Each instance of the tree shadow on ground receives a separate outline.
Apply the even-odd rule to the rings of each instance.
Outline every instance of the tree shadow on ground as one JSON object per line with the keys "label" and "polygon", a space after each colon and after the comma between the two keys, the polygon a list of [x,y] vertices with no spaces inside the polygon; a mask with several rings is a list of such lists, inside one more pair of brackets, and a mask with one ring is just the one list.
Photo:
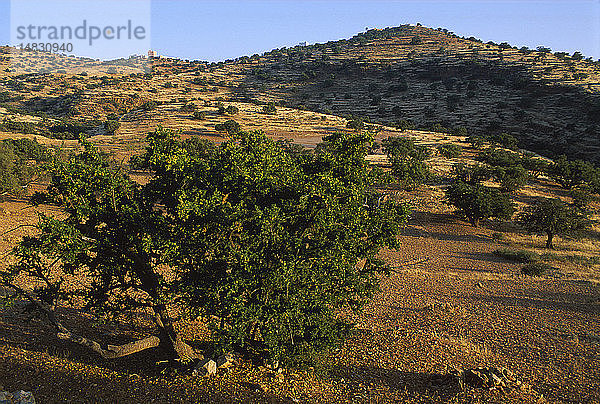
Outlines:
{"label": "tree shadow on ground", "polygon": [[484,252],[461,252],[456,254],[450,255],[450,257],[455,258],[470,259],[468,260],[483,261],[493,263],[510,265],[508,264],[515,264],[515,262],[497,256],[492,253]]}
{"label": "tree shadow on ground", "polygon": [[565,299],[564,294],[556,293],[548,293],[541,297],[533,297],[522,296],[516,297],[508,296],[486,295],[476,294],[472,296],[473,299],[510,307],[545,309],[575,312],[576,313],[600,314],[600,304],[590,304],[589,302],[565,301],[566,300],[559,301],[558,298]]}
{"label": "tree shadow on ground", "polygon": [[[170,356],[162,347],[148,349],[125,357],[114,359],[105,359],[89,349],[72,342],[59,339],[56,331],[43,316],[33,316],[23,312],[22,308],[9,307],[0,309],[0,343],[34,352],[44,353],[52,356],[87,365],[95,366],[115,371],[148,375],[158,375],[165,367]],[[75,310],[63,309],[58,313],[61,321],[73,332],[96,341],[104,348],[108,345],[119,345],[153,335],[158,335],[158,331],[151,326],[133,326],[124,324],[114,327],[110,327],[103,325],[93,326],[91,320]],[[201,351],[206,351],[208,344],[202,341],[189,341],[190,345]],[[136,319],[136,323],[141,320],[145,323],[149,319]]]}
{"label": "tree shadow on ground", "polygon": [[329,376],[335,380],[343,380],[348,388],[352,392],[361,393],[361,387],[367,386],[371,384],[384,386],[392,392],[401,392],[410,396],[422,397],[426,397],[433,402],[447,402],[458,395],[461,391],[457,378],[454,375],[403,371],[395,369],[388,369],[379,367],[359,366],[338,366],[328,372]]}

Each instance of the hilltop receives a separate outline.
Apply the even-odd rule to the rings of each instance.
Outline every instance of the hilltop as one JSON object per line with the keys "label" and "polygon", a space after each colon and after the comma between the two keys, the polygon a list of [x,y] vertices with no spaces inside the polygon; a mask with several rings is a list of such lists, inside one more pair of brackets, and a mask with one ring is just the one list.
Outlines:
{"label": "hilltop", "polygon": [[[405,25],[395,28],[366,31],[347,40],[281,49],[218,63],[169,59],[138,60],[134,59],[106,62],[82,61],[43,54],[13,56],[13,62],[22,68],[35,63],[58,69],[59,75],[24,75],[4,78],[0,84],[5,104],[32,112],[84,120],[103,119],[110,114],[122,115],[125,121],[145,121],[146,117],[136,112],[147,101],[157,101],[160,105],[161,120],[174,119],[182,130],[213,133],[217,120],[208,119],[206,123],[181,120],[182,116],[169,110],[191,102],[200,108],[218,101],[240,102],[240,111],[270,102],[280,106],[342,117],[357,116],[372,122],[404,129],[413,128],[465,135],[487,136],[506,132],[518,138],[520,147],[551,157],[561,154],[598,162],[600,154],[600,64],[577,54],[553,53],[547,48],[517,49],[507,44],[484,43],[475,38],[460,38],[447,30]],[[9,56],[4,56],[0,72],[6,76]]]}

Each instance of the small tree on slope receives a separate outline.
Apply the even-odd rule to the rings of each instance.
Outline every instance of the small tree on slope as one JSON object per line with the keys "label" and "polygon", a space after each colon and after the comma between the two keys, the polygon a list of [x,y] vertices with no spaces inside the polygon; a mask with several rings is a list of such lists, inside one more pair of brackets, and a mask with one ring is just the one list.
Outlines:
{"label": "small tree on slope", "polygon": [[458,209],[458,211],[468,218],[474,226],[478,226],[481,220],[487,219],[493,217],[503,219],[509,219],[512,215],[514,211],[514,206],[507,195],[501,192],[497,189],[486,187],[480,184],[468,184],[461,181],[456,181],[446,189],[446,196],[449,202]]}
{"label": "small tree on slope", "polygon": [[526,207],[516,220],[530,233],[547,234],[546,248],[554,249],[553,240],[555,235],[567,234],[576,230],[586,228],[589,224],[587,218],[579,211],[557,199],[540,198],[533,206]]}

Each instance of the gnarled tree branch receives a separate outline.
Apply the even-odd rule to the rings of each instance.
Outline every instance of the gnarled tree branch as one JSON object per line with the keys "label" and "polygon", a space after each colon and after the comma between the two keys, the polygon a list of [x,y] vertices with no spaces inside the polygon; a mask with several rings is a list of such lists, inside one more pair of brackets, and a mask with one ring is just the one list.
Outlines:
{"label": "gnarled tree branch", "polygon": [[127,356],[150,348],[159,347],[161,340],[156,336],[152,336],[135,341],[122,345],[108,345],[105,350],[98,342],[74,333],[69,330],[57,319],[53,306],[38,300],[32,293],[13,284],[6,282],[2,282],[2,284],[14,290],[28,300],[44,313],[50,322],[57,330],[57,337],[63,340],[67,340],[88,348],[102,357],[106,359],[113,359]]}

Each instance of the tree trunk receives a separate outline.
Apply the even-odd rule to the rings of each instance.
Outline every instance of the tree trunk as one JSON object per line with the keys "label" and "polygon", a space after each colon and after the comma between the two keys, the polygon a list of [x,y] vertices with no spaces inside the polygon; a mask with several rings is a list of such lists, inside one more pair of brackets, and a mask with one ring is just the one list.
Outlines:
{"label": "tree trunk", "polygon": [[50,323],[55,327],[59,339],[70,341],[80,345],[86,347],[106,359],[113,359],[126,356],[151,348],[157,347],[161,342],[159,338],[155,336],[148,337],[119,346],[109,345],[105,349],[96,341],[86,337],[73,333],[62,324],[56,316],[54,304],[49,304],[38,299],[35,294],[10,283],[2,282],[6,286],[13,289],[19,294],[27,299],[41,311],[45,314]]}
{"label": "tree trunk", "polygon": [[553,244],[553,233],[549,232],[547,232],[547,235],[546,248],[550,249],[554,249]]}
{"label": "tree trunk", "polygon": [[[170,350],[175,360],[179,360],[182,363],[189,363],[196,359],[203,359],[202,355],[197,355],[191,346],[187,344],[182,340],[180,335],[175,331],[172,318],[170,316],[166,305],[161,303],[153,306],[154,315],[154,319],[161,332],[160,338],[162,343]],[[146,254],[131,250],[130,253],[136,264],[135,269],[142,283],[144,289],[152,298],[156,303],[161,301],[159,281],[157,274],[150,267],[151,258]]]}
{"label": "tree trunk", "polygon": [[182,340],[180,335],[175,331],[172,320],[165,305],[164,304],[160,304],[154,307],[155,321],[161,331],[161,339],[163,343],[166,343],[168,348],[171,352],[176,360],[178,360],[182,363],[189,363],[197,359],[204,359],[201,355],[196,354],[193,348]]}

